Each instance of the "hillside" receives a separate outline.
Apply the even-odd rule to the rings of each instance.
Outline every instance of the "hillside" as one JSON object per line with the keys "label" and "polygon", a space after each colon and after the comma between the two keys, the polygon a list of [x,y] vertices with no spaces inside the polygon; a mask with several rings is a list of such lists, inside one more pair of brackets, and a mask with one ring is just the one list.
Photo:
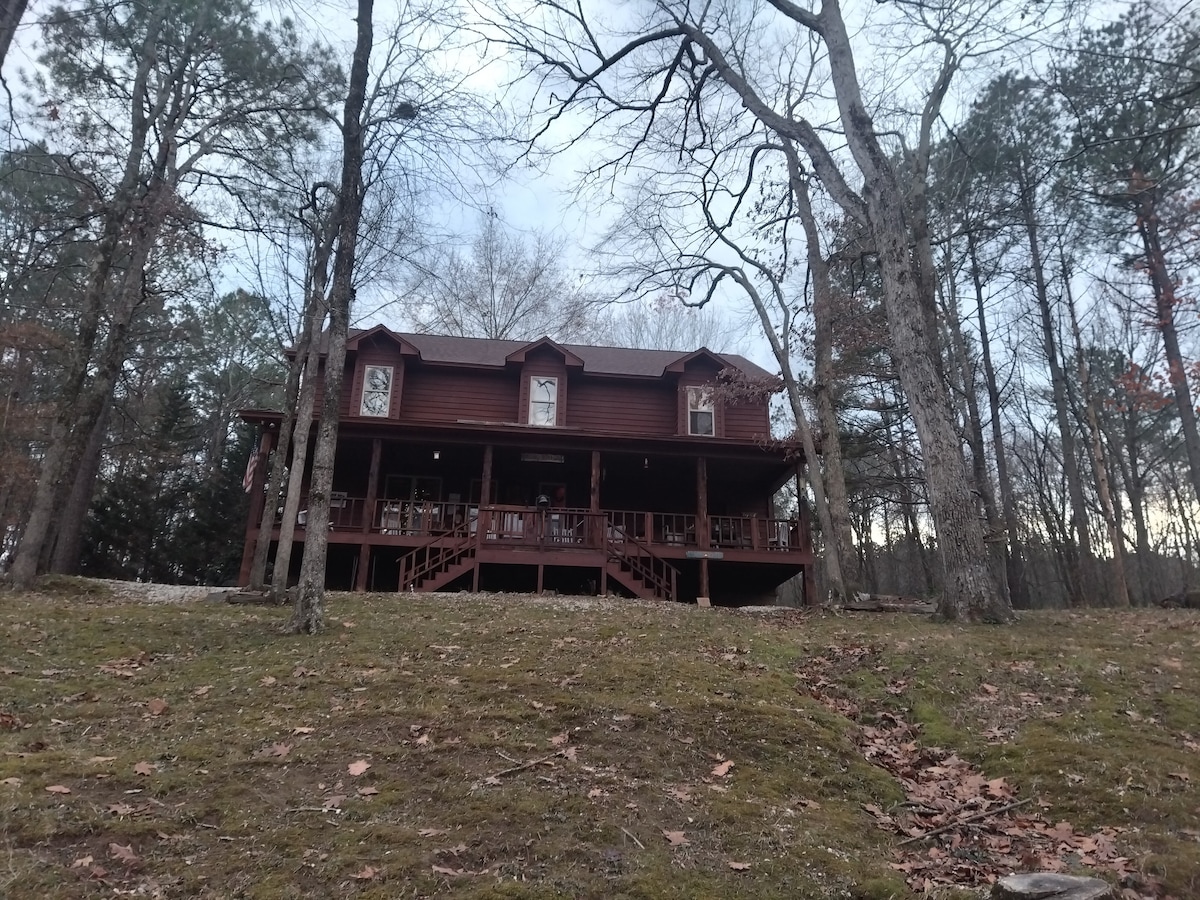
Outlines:
{"label": "hillside", "polygon": [[57,580],[37,594],[0,593],[0,895],[15,898],[111,896],[118,891],[153,897],[720,897],[859,898],[984,896],[989,879],[1012,870],[1057,869],[1122,881],[1128,897],[1200,897],[1200,614],[1186,611],[1027,614],[1012,628],[957,628],[902,615],[719,610],[596,599],[458,595],[333,595],[329,632],[312,639],[279,635],[287,611],[210,602],[148,603],[93,581]]}

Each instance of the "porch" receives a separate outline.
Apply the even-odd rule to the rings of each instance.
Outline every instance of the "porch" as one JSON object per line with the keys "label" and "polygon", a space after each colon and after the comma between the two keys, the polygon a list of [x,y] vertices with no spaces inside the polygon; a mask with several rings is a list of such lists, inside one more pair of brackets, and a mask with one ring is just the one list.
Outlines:
{"label": "porch", "polygon": [[[425,441],[410,431],[405,440],[349,435],[339,441],[327,528],[330,546],[328,584],[342,589],[384,591],[478,589],[608,592],[670,600],[744,594],[743,602],[760,602],[773,587],[812,566],[811,541],[806,521],[774,515],[773,495],[797,470],[797,462],[755,446],[704,447],[620,440],[609,446],[573,446],[569,433],[527,429],[504,440],[493,432],[483,445],[456,434]],[[307,496],[302,493],[295,524],[293,566],[297,566],[309,522]],[[248,530],[244,574],[257,533],[254,516]]]}

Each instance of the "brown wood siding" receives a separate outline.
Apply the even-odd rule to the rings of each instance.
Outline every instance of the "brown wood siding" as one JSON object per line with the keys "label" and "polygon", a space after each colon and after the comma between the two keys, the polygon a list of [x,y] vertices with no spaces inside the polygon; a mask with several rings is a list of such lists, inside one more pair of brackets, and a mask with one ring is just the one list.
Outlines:
{"label": "brown wood siding", "polygon": [[475,371],[414,367],[406,372],[403,401],[400,412],[400,420],[451,422],[465,420],[511,423],[515,421],[513,414],[519,392],[519,384],[516,373],[497,371]]}
{"label": "brown wood siding", "polygon": [[348,372],[343,387],[343,393],[340,413],[341,417],[360,416],[363,385],[367,366],[384,366],[393,368],[393,383],[387,419],[397,419],[402,405],[404,366],[398,347],[389,342],[381,346],[370,346],[360,349],[353,360],[353,373]]}
{"label": "brown wood siding", "polygon": [[671,382],[642,382],[590,379],[577,376],[573,381],[566,411],[567,422],[571,427],[584,430],[662,436],[670,436],[676,434],[676,389]]}
{"label": "brown wood siding", "polygon": [[528,424],[529,418],[530,378],[537,377],[557,377],[556,418],[556,425],[560,427],[569,424],[576,425],[567,418],[568,379],[565,363],[561,355],[551,348],[543,347],[529,354],[522,365],[520,391],[515,421]]}
{"label": "brown wood siding", "polygon": [[736,404],[721,404],[724,408],[724,437],[741,440],[752,440],[770,435],[768,404],[742,401]]}

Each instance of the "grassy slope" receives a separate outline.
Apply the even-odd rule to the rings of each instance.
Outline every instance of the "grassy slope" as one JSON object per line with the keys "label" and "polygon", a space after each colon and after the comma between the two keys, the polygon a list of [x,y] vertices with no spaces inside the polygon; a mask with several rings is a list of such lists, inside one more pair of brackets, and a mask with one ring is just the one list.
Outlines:
{"label": "grassy slope", "polygon": [[[171,897],[459,896],[464,897],[907,897],[903,876],[888,865],[898,837],[879,829],[863,804],[895,810],[905,797],[896,779],[865,761],[856,746],[857,727],[809,694],[825,672],[820,692],[858,705],[864,722],[889,710],[921,725],[921,742],[946,747],[1039,802],[1046,821],[1123,828],[1121,850],[1180,898],[1200,896],[1200,725],[1200,616],[1185,612],[1026,615],[1017,627],[961,629],[896,615],[761,615],[625,602],[578,606],[511,599],[413,596],[333,597],[329,632],[313,639],[278,635],[286,611],[207,604],[152,606],[116,602],[78,582],[43,595],[0,594],[0,743],[0,895],[17,898],[111,896],[115,887]],[[672,847],[663,832],[682,832],[687,843]],[[735,763],[725,776],[712,774],[723,758]],[[362,775],[349,774],[355,761],[371,763]],[[169,707],[153,716],[155,698]]]}

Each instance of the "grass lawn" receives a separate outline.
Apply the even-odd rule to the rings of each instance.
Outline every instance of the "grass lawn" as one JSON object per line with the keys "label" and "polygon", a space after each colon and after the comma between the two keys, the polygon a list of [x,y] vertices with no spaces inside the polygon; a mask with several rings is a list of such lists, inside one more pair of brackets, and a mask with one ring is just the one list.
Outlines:
{"label": "grass lawn", "polygon": [[459,595],[331,595],[329,630],[317,638],[280,635],[288,610],[207,603],[153,605],[118,599],[93,582],[58,579],[36,594],[0,593],[0,897],[144,897],[801,898],[978,897],[998,873],[1048,868],[1124,881],[1130,897],[1200,898],[1200,615],[1186,610],[1025,614],[1014,628],[953,627],[899,614],[759,613],[640,603]]}

